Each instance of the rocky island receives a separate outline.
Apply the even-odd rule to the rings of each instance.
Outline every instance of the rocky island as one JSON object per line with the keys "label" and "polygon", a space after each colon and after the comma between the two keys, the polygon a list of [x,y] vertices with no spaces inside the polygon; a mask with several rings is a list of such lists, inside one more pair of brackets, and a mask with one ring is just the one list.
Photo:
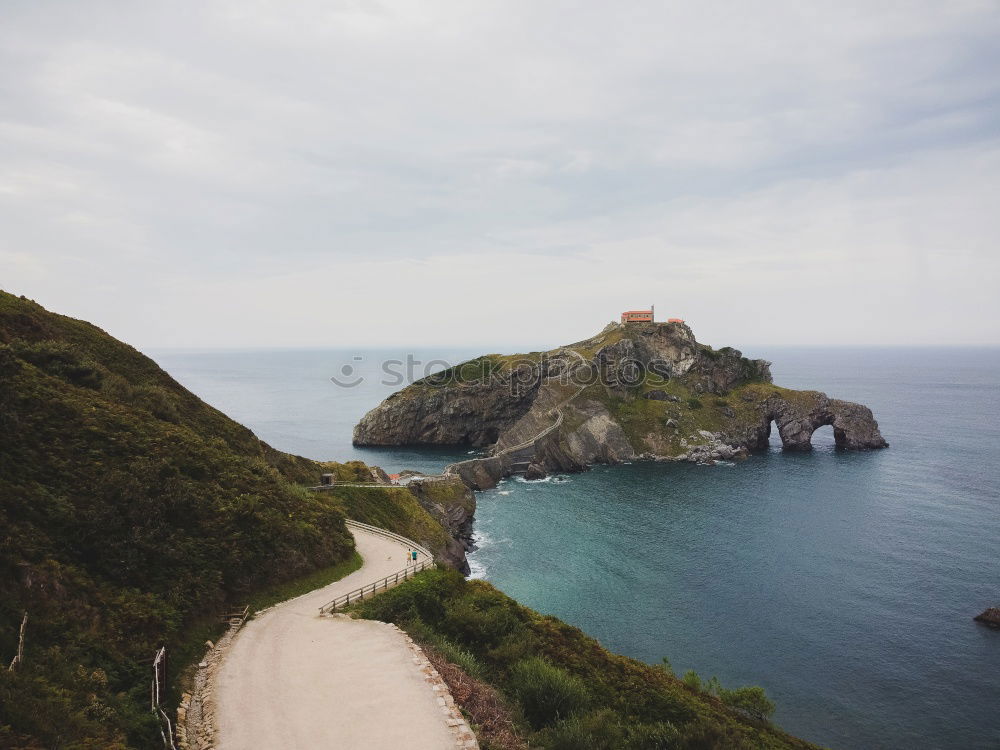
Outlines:
{"label": "rocky island", "polygon": [[485,456],[449,466],[446,472],[460,477],[473,489],[487,489],[511,473],[539,477],[554,471],[579,471],[594,463],[616,463],[638,459],[710,462],[743,457],[767,447],[773,424],[777,426],[785,450],[810,450],[812,433],[821,426],[832,425],[837,447],[856,451],[887,447],[871,410],[860,404],[831,398],[821,392],[786,389],[773,384],[768,361],[748,359],[731,347],[716,349],[698,342],[688,324],[673,322],[612,323],[594,337],[549,351],[518,355],[488,354],[420,380],[395,393],[366,415],[355,428],[353,438],[356,445],[459,444],[487,448]]}

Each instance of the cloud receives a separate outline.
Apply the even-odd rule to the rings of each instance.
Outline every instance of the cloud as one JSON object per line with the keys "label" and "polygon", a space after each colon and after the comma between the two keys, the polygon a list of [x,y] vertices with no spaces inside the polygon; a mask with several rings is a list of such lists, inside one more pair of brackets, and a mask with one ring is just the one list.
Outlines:
{"label": "cloud", "polygon": [[719,343],[763,342],[896,343],[1000,343],[995,287],[997,222],[989,199],[1000,187],[997,159],[1000,105],[1000,11],[989,2],[929,3],[632,3],[620,7],[578,2],[123,3],[94,1],[71,4],[9,3],[0,37],[0,284],[147,346],[399,344],[410,341],[517,346],[526,333],[549,345],[583,337],[624,308],[651,302],[694,320],[697,332]]}

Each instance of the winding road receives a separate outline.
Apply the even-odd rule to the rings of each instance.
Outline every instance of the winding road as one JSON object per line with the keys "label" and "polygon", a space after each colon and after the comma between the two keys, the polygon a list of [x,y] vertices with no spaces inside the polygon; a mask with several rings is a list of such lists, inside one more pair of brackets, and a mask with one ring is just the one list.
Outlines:
{"label": "winding road", "polygon": [[456,739],[441,708],[440,694],[427,682],[403,633],[382,622],[352,619],[344,615],[318,616],[319,608],[334,598],[404,568],[407,549],[402,543],[363,529],[351,527],[364,566],[339,581],[268,609],[246,624],[226,654],[215,679],[215,748],[222,750],[249,750],[253,748],[363,748],[367,750],[437,750],[456,747]]}

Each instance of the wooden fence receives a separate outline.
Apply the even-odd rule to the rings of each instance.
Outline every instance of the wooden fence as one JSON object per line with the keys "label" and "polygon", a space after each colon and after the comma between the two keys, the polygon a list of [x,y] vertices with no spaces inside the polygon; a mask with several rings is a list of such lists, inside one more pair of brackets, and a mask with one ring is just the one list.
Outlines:
{"label": "wooden fence", "polygon": [[167,686],[167,651],[165,645],[159,649],[154,657],[152,665],[151,700],[151,710],[157,715],[157,719],[161,722],[160,732],[166,750],[177,750],[174,741],[174,729],[169,717],[162,707],[162,701],[166,698]]}
{"label": "wooden fence", "polygon": [[435,566],[433,559],[425,559],[415,564],[393,574],[387,576],[377,581],[363,586],[340,596],[329,602],[319,609],[321,615],[330,613],[338,609],[363,600],[366,596],[370,597],[379,591],[384,591],[393,586],[412,577],[417,573]]}
{"label": "wooden fence", "polygon": [[401,543],[412,549],[416,549],[420,553],[432,559],[433,555],[428,549],[405,537],[385,529],[351,519],[347,519],[345,522],[348,527],[356,527],[385,537]]}

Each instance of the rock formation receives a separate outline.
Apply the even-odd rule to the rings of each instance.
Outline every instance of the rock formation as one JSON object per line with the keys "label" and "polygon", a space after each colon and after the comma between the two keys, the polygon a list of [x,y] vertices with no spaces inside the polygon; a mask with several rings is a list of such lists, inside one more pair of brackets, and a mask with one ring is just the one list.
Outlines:
{"label": "rock formation", "polygon": [[740,458],[767,447],[774,423],[787,450],[809,450],[814,430],[831,424],[838,448],[860,450],[886,447],[871,411],[863,405],[830,398],[816,391],[794,391],[772,385],[769,362],[749,359],[733,348],[713,349],[697,342],[689,326],[681,323],[611,324],[595,337],[559,349],[528,355],[486,355],[410,385],[368,413],[355,428],[354,441],[358,445],[459,444],[491,447],[489,456],[452,465],[448,470],[473,488],[482,489],[513,473],[540,476],[556,471],[576,471],[594,463],[615,463],[637,458],[707,462]]}
{"label": "rock formation", "polygon": [[987,608],[983,613],[973,618],[974,620],[982,623],[994,628],[1000,628],[1000,608],[994,607]]}
{"label": "rock formation", "polygon": [[470,570],[465,553],[473,549],[472,527],[476,505],[475,497],[468,487],[452,475],[424,475],[417,472],[404,472],[409,480],[405,486],[417,499],[420,504],[445,530],[449,537],[445,548],[438,553],[443,560],[464,574],[469,574]]}

